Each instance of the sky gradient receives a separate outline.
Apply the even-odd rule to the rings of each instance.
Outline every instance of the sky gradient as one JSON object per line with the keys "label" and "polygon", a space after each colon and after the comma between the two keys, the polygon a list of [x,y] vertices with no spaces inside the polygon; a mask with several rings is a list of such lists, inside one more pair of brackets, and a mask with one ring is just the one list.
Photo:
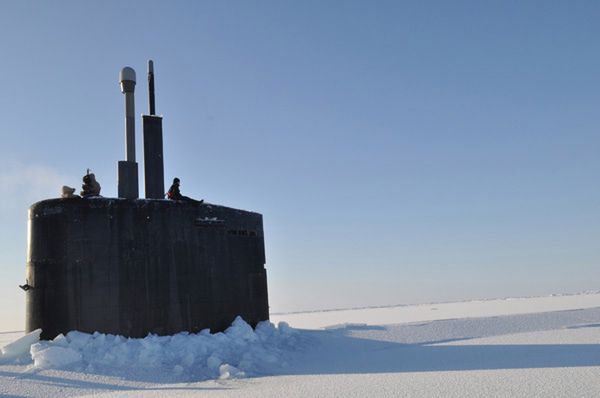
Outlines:
{"label": "sky gradient", "polygon": [[[42,2],[16,1],[4,4],[0,14],[1,78],[0,225],[0,330],[23,328],[24,294],[16,285],[24,282],[27,207],[36,201],[58,196],[62,185],[81,187],[81,177],[89,167],[101,183],[103,196],[115,197],[117,160],[124,160],[124,100],[118,86],[118,70],[127,65],[137,70],[136,114],[147,113],[146,61],[155,60],[157,113],[164,115],[165,178],[180,177],[183,194],[211,202],[263,213],[270,301],[273,312],[572,292],[600,289],[600,234],[600,51],[600,2],[368,1],[88,2],[68,1],[50,5]],[[137,120],[137,157],[142,171],[141,120]]]}

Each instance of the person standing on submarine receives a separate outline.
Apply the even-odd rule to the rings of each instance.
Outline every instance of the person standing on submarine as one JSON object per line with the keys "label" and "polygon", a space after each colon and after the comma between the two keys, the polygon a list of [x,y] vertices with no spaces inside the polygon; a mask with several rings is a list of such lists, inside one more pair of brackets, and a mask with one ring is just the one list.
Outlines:
{"label": "person standing on submarine", "polygon": [[180,188],[180,179],[176,177],[176,178],[173,179],[173,183],[166,194],[167,198],[172,200],[181,201],[186,201],[193,202],[202,203],[205,201],[203,200],[198,201],[185,196],[181,195]]}

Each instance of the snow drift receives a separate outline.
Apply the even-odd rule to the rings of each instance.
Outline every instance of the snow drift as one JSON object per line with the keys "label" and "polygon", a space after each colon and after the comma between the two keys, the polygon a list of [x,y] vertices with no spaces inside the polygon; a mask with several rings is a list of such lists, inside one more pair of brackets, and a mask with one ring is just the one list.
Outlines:
{"label": "snow drift", "polygon": [[66,336],[60,335],[51,341],[40,341],[31,345],[35,335],[16,345],[22,349],[28,342],[31,346],[30,351],[34,369],[60,369],[102,374],[123,376],[145,380],[164,381],[198,381],[219,378],[237,378],[275,373],[285,365],[285,354],[295,350],[301,342],[302,336],[284,322],[280,322],[277,327],[268,321],[259,323],[255,330],[238,316],[226,331],[213,334],[207,329],[195,334],[184,332],[171,336],[150,335],[143,339],[98,333],[91,334],[74,331],[69,332]]}

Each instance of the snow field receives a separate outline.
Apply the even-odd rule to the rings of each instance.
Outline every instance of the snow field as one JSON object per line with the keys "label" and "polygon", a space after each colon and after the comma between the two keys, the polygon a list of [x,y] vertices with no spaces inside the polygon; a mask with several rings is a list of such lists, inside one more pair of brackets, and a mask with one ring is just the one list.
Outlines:
{"label": "snow field", "polygon": [[[600,294],[588,294],[510,299],[322,312],[298,315],[311,322],[311,330],[291,329],[284,322],[277,327],[269,323],[260,324],[254,331],[239,318],[225,333],[180,334],[173,336],[149,336],[144,339],[129,339],[118,336],[72,332],[51,342],[39,342],[27,351],[27,341],[35,340],[35,336],[24,336],[18,341],[19,333],[0,333],[0,344],[15,341],[3,350],[12,357],[0,359],[0,397],[7,397],[161,397],[165,396],[230,398],[354,397],[445,397],[600,397]],[[290,314],[288,320],[298,320],[295,314]],[[24,346],[24,357],[17,359]]]}
{"label": "snow field", "polygon": [[362,308],[320,311],[272,314],[270,318],[273,322],[285,320],[289,325],[295,328],[309,329],[324,328],[347,324],[358,324],[367,322],[371,325],[383,325],[425,321],[464,318],[474,318],[539,313],[551,311],[560,311],[576,309],[594,308],[600,306],[600,292],[586,292],[588,293],[556,295],[537,297],[491,299],[454,302]]}

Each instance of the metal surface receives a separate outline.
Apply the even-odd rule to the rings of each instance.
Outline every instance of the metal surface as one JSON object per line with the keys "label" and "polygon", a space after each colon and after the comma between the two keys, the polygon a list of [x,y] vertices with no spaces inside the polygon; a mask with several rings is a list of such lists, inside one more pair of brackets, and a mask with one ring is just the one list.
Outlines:
{"label": "metal surface", "polygon": [[118,171],[118,195],[122,198],[134,199],[139,197],[138,176],[135,149],[135,113],[134,94],[136,82],[136,78],[135,71],[129,67],[124,67],[120,73],[120,83],[121,91],[125,96],[125,143],[126,161],[119,162]]}
{"label": "metal surface", "polygon": [[155,116],[154,68],[152,60],[148,61],[149,105],[149,109],[150,115],[143,115],[144,156],[145,196],[150,199],[163,199],[165,194],[164,181],[163,146],[162,117]]}
{"label": "metal surface", "polygon": [[134,94],[136,81],[135,72],[132,68],[126,67],[121,70],[120,77],[121,92],[125,95],[125,124],[126,146],[126,161],[136,162],[135,153],[135,113]]}
{"label": "metal surface", "polygon": [[163,199],[165,193],[164,180],[162,119],[161,116],[143,115],[144,155],[145,187],[145,197],[151,199]]}
{"label": "metal surface", "polygon": [[268,318],[268,305],[262,215],[220,206],[162,200],[129,200],[100,198],[88,199],[74,198],[46,200],[35,204],[29,210],[29,234],[27,268],[27,299],[26,328],[28,332],[42,327],[42,338],[49,339],[72,330],[118,334],[133,337],[145,337],[148,333],[173,334],[182,331],[197,332],[207,327],[214,331],[224,330],[238,314],[252,325]]}
{"label": "metal surface", "polygon": [[155,115],[155,99],[154,76],[154,72],[153,61],[149,59],[148,64],[148,74],[149,96],[149,114],[151,115]]}
{"label": "metal surface", "polygon": [[135,199],[139,197],[138,174],[138,165],[136,162],[124,161],[118,161],[118,198]]}

